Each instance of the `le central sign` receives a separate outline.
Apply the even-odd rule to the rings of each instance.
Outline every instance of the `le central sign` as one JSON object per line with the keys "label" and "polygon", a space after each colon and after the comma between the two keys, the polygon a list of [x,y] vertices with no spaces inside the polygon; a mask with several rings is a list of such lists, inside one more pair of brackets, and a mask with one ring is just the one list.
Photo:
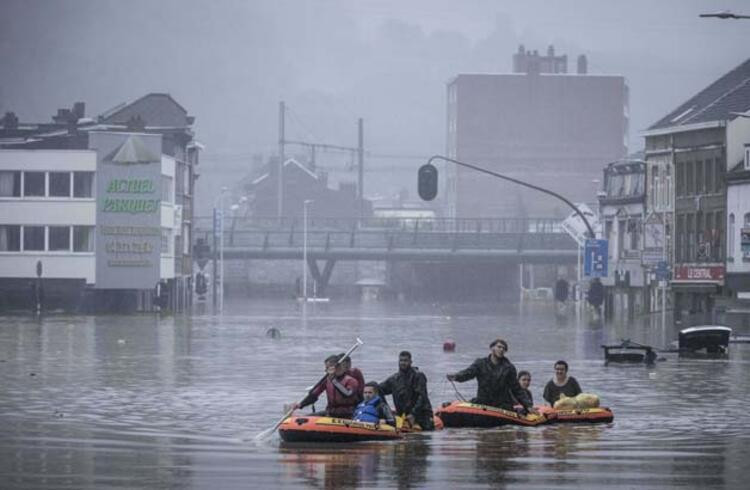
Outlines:
{"label": "le central sign", "polygon": [[702,282],[721,283],[724,281],[725,271],[725,266],[676,266],[674,269],[674,282]]}

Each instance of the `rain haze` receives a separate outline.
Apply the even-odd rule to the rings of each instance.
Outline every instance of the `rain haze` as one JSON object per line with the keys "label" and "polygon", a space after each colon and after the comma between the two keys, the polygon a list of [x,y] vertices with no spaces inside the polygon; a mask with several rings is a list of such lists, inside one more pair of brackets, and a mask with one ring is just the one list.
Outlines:
{"label": "rain haze", "polygon": [[46,0],[0,0],[0,489],[203,488],[388,488],[745,489],[750,455],[750,41],[750,3],[746,0]]}
{"label": "rain haze", "polygon": [[[0,7],[0,111],[15,111],[21,121],[45,122],[57,107],[66,107],[79,100],[87,103],[87,114],[97,114],[149,92],[169,92],[196,117],[195,133],[206,148],[201,161],[202,185],[197,197],[204,209],[223,182],[217,175],[224,173],[233,179],[247,171],[254,154],[267,158],[278,150],[278,102],[284,99],[295,117],[289,121],[288,137],[355,147],[357,140],[356,118],[364,117],[367,152],[389,158],[368,158],[367,169],[378,186],[365,192],[389,193],[401,187],[379,174],[418,163],[411,157],[445,152],[445,84],[458,73],[510,73],[512,56],[520,44],[543,53],[550,44],[572,60],[584,53],[589,59],[589,72],[625,76],[630,88],[630,124],[628,151],[635,152],[644,146],[639,131],[747,57],[748,23],[698,18],[699,13],[721,10],[742,11],[743,1],[631,1],[522,2],[483,0],[464,2],[436,0],[310,1],[81,1],[59,2],[5,0]],[[405,183],[414,198],[414,182]]]}

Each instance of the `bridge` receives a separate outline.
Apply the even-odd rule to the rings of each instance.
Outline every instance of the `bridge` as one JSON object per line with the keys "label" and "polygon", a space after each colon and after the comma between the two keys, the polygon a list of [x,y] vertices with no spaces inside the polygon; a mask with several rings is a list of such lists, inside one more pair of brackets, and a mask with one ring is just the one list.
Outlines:
{"label": "bridge", "polygon": [[[577,260],[577,245],[560,227],[558,219],[456,219],[310,218],[307,227],[307,256],[313,260],[397,260],[420,261],[508,261],[514,263],[571,263]],[[300,218],[230,218],[225,219],[224,242],[224,259],[303,259],[305,238],[304,224]],[[210,218],[197,218],[193,236],[212,247],[213,226]]]}
{"label": "bridge", "polygon": [[[327,286],[335,262],[347,260],[431,262],[469,264],[486,263],[511,265],[526,264],[575,264],[579,253],[576,243],[562,230],[558,219],[529,219],[507,218],[481,219],[391,218],[308,218],[307,234],[302,218],[283,218],[233,217],[224,218],[224,260],[302,260],[307,239],[307,261],[312,276],[323,289]],[[218,246],[219,240],[214,241],[214,227],[211,218],[196,218],[194,236],[204,249],[203,257],[211,257]],[[320,271],[317,264],[320,260],[325,261],[324,271]]]}

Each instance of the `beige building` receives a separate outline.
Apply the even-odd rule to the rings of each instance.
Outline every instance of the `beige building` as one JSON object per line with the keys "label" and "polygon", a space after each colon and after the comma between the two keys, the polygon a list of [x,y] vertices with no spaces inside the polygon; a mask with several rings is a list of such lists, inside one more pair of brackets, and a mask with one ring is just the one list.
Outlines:
{"label": "beige building", "polygon": [[[628,87],[623,76],[587,74],[585,58],[579,60],[577,73],[567,74],[567,57],[556,56],[551,49],[547,57],[521,51],[514,55],[514,66],[523,72],[504,74],[459,74],[447,84],[447,156],[470,163],[559,192],[575,202],[593,202],[600,185],[602,165],[626,157],[628,132]],[[564,216],[570,211],[563,204],[551,197],[470,170],[446,164],[443,194],[448,215],[457,217]]]}

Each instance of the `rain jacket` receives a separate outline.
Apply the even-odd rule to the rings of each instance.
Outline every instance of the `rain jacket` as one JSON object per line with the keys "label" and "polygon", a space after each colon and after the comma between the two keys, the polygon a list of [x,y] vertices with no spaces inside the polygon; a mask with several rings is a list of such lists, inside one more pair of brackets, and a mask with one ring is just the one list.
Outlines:
{"label": "rain jacket", "polygon": [[380,384],[380,393],[383,397],[391,393],[396,410],[399,415],[412,415],[423,430],[430,430],[434,428],[432,407],[428,395],[426,386],[427,382],[426,376],[413,366],[406,371],[399,371]]}
{"label": "rain jacket", "polygon": [[478,384],[476,398],[472,399],[472,403],[488,405],[511,410],[516,401],[528,409],[532,407],[532,403],[518,382],[516,368],[506,357],[502,357],[498,363],[494,364],[491,360],[491,356],[484,358],[478,358],[467,368],[454,374],[455,380],[461,382],[476,378]]}

